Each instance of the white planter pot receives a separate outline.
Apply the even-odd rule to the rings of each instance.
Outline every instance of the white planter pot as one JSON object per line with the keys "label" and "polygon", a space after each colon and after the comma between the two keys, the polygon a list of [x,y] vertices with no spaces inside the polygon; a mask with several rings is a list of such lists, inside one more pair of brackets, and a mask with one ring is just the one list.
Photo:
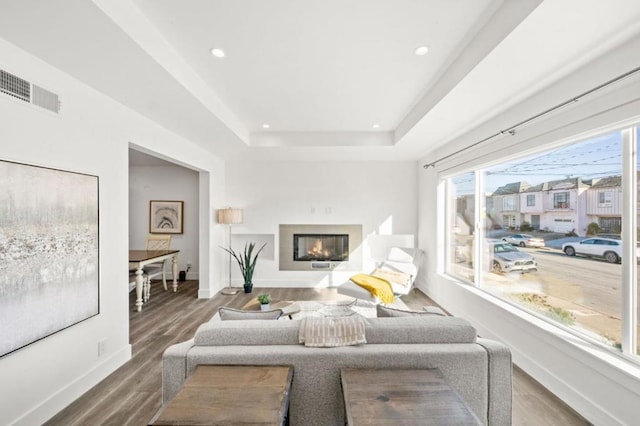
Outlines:
{"label": "white planter pot", "polygon": [[261,311],[269,311],[270,309],[270,304],[261,304],[260,307],[261,307]]}

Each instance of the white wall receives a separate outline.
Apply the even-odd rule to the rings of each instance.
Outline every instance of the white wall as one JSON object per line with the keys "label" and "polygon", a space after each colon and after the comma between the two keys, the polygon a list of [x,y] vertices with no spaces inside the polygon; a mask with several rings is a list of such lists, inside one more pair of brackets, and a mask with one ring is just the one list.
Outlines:
{"label": "white wall", "polygon": [[[213,216],[208,206],[221,201],[224,182],[224,165],[210,153],[158,126],[17,48],[0,39],[0,55],[3,69],[59,94],[62,101],[62,111],[57,115],[4,95],[0,95],[0,159],[92,174],[99,176],[100,230],[100,314],[0,359],[0,424],[40,424],[63,408],[129,359],[131,354],[128,332],[129,313],[127,279],[128,227],[128,151],[130,143],[168,158],[174,158],[201,171],[209,180],[200,183],[201,200],[206,199],[207,210],[201,209],[200,263],[203,257],[212,263],[201,280],[208,287],[200,291],[207,294],[217,291],[221,275],[219,263],[223,258],[210,250],[221,243],[222,233],[210,226]],[[106,353],[98,358],[98,340],[106,339]]]}
{"label": "white wall", "polygon": [[[259,259],[254,278],[254,287],[279,286],[299,287],[308,286],[333,286],[341,284],[353,271],[314,272],[300,271],[279,271],[278,246],[278,224],[363,224],[363,266],[366,270],[374,265],[368,257],[367,236],[382,234],[417,234],[417,179],[415,162],[242,162],[227,162],[226,172],[226,194],[230,206],[244,209],[244,224],[233,226],[233,248],[241,248],[247,240],[267,241],[270,245]],[[235,286],[243,284],[235,262],[232,266],[233,281]]]}
{"label": "white wall", "polygon": [[[640,119],[640,83],[638,78],[625,82],[603,93],[582,100],[570,108],[516,131],[516,135],[497,139],[470,150],[435,168],[419,169],[420,245],[427,253],[426,273],[417,285],[454,315],[469,319],[483,336],[500,340],[512,348],[513,361],[594,424],[637,424],[637,415],[640,404],[640,364],[628,361],[585,343],[581,340],[497,300],[468,285],[461,284],[443,274],[443,236],[442,207],[445,201],[439,177],[446,176],[445,169],[465,171],[484,162],[499,161],[511,155],[520,154],[613,124],[621,126]],[[493,119],[455,141],[446,148],[450,152],[479,140],[583,91],[602,83],[637,66],[637,53],[640,49],[640,39],[635,39],[518,106]],[[442,150],[424,159],[423,163],[430,163],[448,152]],[[433,207],[436,203],[440,208],[437,215],[433,215]]]}
{"label": "white wall", "polygon": [[[164,200],[183,201],[183,234],[172,234],[171,248],[180,250],[178,258],[178,271],[187,270],[187,263],[191,263],[192,267],[188,274],[187,279],[198,279],[199,265],[198,253],[199,245],[199,179],[198,172],[180,166],[131,166],[129,170],[129,248],[134,249],[144,249],[146,244],[146,238],[149,233],[149,200]],[[168,274],[171,268],[167,268]]]}

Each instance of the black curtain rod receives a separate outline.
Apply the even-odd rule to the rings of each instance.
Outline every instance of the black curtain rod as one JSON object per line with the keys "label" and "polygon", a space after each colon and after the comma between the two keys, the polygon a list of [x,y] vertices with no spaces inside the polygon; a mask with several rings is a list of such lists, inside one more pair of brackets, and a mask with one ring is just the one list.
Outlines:
{"label": "black curtain rod", "polygon": [[640,72],[640,66],[629,71],[595,87],[559,104],[509,127],[459,150],[438,159],[430,163],[424,164],[423,168],[435,167],[436,164],[463,152],[469,149],[486,142],[496,137],[507,134],[512,136],[516,134],[516,129],[531,122],[576,102],[577,102],[582,98],[598,91],[610,85],[625,79],[636,73]]}

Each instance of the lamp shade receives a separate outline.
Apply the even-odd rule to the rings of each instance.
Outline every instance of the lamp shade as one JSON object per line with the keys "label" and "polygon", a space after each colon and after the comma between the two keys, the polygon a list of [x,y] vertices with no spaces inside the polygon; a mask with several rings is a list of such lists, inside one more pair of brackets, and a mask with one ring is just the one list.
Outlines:
{"label": "lamp shade", "polygon": [[224,209],[217,209],[217,222],[221,224],[243,224],[243,209],[226,208]]}

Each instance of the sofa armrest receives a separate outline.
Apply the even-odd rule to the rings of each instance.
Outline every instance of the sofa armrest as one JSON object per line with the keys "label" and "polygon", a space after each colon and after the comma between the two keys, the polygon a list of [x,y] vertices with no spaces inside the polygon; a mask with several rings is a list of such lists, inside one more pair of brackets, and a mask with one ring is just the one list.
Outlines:
{"label": "sofa armrest", "polygon": [[480,338],[476,342],[483,347],[487,352],[488,356],[488,410],[487,417],[489,421],[489,425],[511,425],[512,421],[512,367],[511,352],[507,346],[497,341]]}
{"label": "sofa armrest", "polygon": [[186,356],[188,351],[193,347],[194,339],[193,339],[173,345],[167,348],[163,354],[162,388],[162,403],[165,404],[173,398],[183,386],[187,375],[187,367]]}

